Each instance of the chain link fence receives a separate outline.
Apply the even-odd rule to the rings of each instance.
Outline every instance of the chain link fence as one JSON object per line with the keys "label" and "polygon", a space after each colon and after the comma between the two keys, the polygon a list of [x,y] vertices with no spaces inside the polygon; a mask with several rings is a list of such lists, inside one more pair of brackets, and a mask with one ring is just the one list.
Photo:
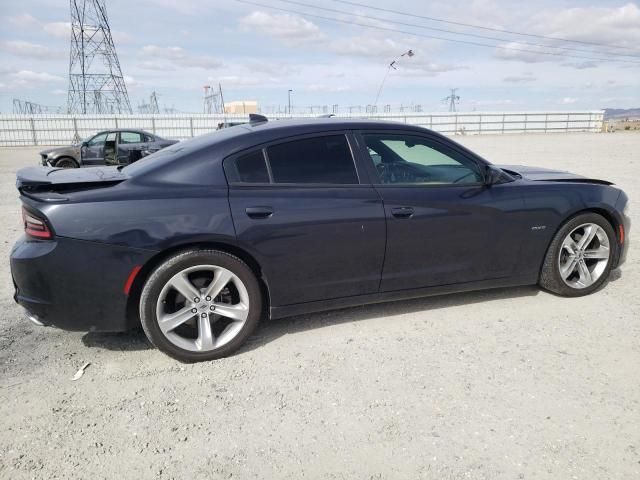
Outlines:
{"label": "chain link fence", "polygon": [[[169,139],[184,139],[214,131],[222,124],[242,123],[248,121],[248,115],[167,114],[101,115],[71,115],[63,114],[17,115],[1,114],[0,119],[0,146],[67,145],[88,137],[99,131],[117,128],[142,129]],[[508,112],[503,113],[489,112],[484,113],[474,112],[441,113],[373,114],[336,115],[335,118],[352,118],[393,121],[421,126],[447,135],[567,132],[599,132],[603,130],[604,111],[578,111],[574,112]],[[265,115],[271,120],[290,118],[286,115]],[[296,115],[295,118],[312,118],[318,115]]]}

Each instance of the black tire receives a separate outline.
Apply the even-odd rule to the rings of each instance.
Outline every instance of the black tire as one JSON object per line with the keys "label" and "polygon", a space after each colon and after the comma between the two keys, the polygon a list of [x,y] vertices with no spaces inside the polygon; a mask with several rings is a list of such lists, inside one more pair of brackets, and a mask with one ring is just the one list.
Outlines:
{"label": "black tire", "polygon": [[[186,363],[212,360],[228,356],[236,351],[252,333],[260,321],[263,314],[263,295],[258,281],[252,270],[240,259],[223,251],[213,250],[197,250],[184,251],[169,258],[156,268],[151,274],[144,285],[140,299],[140,315],[142,327],[149,341],[160,350],[173,358]],[[156,305],[161,292],[166,283],[177,273],[189,267],[200,265],[213,265],[225,268],[238,276],[246,288],[249,298],[249,309],[248,316],[242,328],[234,338],[226,344],[216,349],[205,352],[196,352],[180,348],[167,339],[159,327],[156,312]]]}
{"label": "black tire", "polygon": [[54,166],[57,168],[79,168],[79,165],[73,158],[69,157],[62,157],[56,161]]}
{"label": "black tire", "polygon": [[[571,218],[560,228],[554,237],[547,251],[541,271],[539,285],[550,292],[567,297],[577,297],[587,295],[599,289],[608,279],[614,260],[618,254],[618,244],[614,229],[607,219],[600,215],[592,212],[587,212]],[[574,288],[566,284],[561,276],[558,261],[563,241],[573,230],[585,223],[592,223],[601,227],[605,232],[608,238],[610,247],[608,262],[602,274],[592,285],[584,288]]]}

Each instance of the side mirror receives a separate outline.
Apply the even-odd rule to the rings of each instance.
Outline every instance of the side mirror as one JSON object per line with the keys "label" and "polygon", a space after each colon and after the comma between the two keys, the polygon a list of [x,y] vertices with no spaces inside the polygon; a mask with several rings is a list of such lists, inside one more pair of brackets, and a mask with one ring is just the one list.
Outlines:
{"label": "side mirror", "polygon": [[487,165],[485,172],[485,179],[484,184],[487,186],[493,185],[501,182],[503,174],[502,170],[492,165]]}
{"label": "side mirror", "polygon": [[80,148],[84,148],[88,146],[88,143],[86,141],[82,141],[80,146],[82,147]]}

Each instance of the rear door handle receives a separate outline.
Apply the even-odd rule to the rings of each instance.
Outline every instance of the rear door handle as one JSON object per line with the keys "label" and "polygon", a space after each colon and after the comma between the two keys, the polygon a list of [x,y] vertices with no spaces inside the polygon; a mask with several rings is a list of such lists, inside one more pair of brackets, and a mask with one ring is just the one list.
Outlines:
{"label": "rear door handle", "polygon": [[394,217],[399,218],[410,218],[412,217],[414,213],[414,209],[411,207],[395,207],[397,208],[392,208],[391,212]]}
{"label": "rear door handle", "polygon": [[251,218],[256,219],[263,219],[270,218],[273,214],[273,208],[266,206],[256,206],[254,207],[247,207],[245,210],[246,214]]}

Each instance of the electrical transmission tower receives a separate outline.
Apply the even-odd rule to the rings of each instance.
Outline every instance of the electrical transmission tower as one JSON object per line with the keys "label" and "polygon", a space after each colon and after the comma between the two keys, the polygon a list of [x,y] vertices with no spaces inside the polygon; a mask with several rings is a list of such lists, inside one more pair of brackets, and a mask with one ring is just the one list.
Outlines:
{"label": "electrical transmission tower", "polygon": [[13,114],[25,114],[29,115],[34,114],[61,113],[63,108],[59,107],[48,106],[25,100],[22,100],[14,98],[13,101]]}
{"label": "electrical transmission tower", "polygon": [[157,95],[155,91],[150,94],[149,103],[140,103],[138,106],[138,112],[148,114],[159,114],[160,110],[157,98]]}
{"label": "electrical transmission tower", "polygon": [[456,112],[456,106],[459,102],[460,98],[456,93],[458,89],[456,88],[452,88],[451,91],[450,95],[444,98],[442,102],[450,104],[449,105],[449,112]]}
{"label": "electrical transmission tower", "polygon": [[204,106],[203,113],[208,114],[216,114],[225,113],[224,105],[224,101],[222,93],[221,85],[219,84],[216,92],[210,85],[204,85]]}
{"label": "electrical transmission tower", "polygon": [[126,87],[108,22],[105,0],[70,0],[71,18],[71,39],[69,72],[68,113],[132,113]]}

